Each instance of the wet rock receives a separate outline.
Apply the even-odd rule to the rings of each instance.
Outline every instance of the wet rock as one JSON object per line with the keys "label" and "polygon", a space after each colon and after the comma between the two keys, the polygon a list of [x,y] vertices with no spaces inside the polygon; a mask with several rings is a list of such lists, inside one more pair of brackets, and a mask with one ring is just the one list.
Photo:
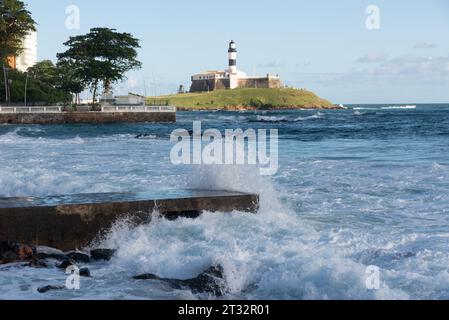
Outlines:
{"label": "wet rock", "polygon": [[66,288],[63,286],[54,286],[48,285],[50,286],[41,287],[36,290],[40,293],[45,293],[49,291],[56,290],[63,290]]}
{"label": "wet rock", "polygon": [[24,266],[28,267],[40,269],[44,268],[48,268],[48,265],[43,261],[35,258],[27,264]]}
{"label": "wet rock", "polygon": [[78,263],[88,263],[90,262],[90,258],[88,254],[78,251],[73,251],[66,254],[66,255],[69,259],[74,261]]}
{"label": "wet rock", "polygon": [[110,261],[115,253],[116,251],[117,250],[109,249],[96,249],[90,251],[91,257],[93,260],[98,261],[102,260],[105,261]]}
{"label": "wet rock", "polygon": [[143,133],[145,134],[139,134],[135,136],[135,139],[149,138],[147,137],[153,138],[154,136],[154,135],[147,133]]}
{"label": "wet rock", "polygon": [[25,245],[10,241],[2,241],[0,244],[0,264],[28,261],[32,260],[35,254],[35,247]]}
{"label": "wet rock", "polygon": [[71,260],[63,260],[61,264],[57,265],[57,268],[60,269],[66,269],[71,266],[76,264],[76,262]]}
{"label": "wet rock", "polygon": [[132,277],[137,280],[169,280],[167,279],[163,279],[153,274],[150,274],[149,273],[140,275]]}
{"label": "wet rock", "polygon": [[91,273],[89,269],[85,267],[86,268],[81,268],[79,271],[79,275],[82,277],[91,277]]}
{"label": "wet rock", "polygon": [[36,255],[37,259],[45,260],[46,259],[52,259],[61,261],[66,260],[69,258],[61,251],[57,249],[52,248],[43,246],[39,246],[37,247],[36,248]]}
{"label": "wet rock", "polygon": [[213,266],[209,268],[196,277],[191,279],[184,280],[174,279],[161,278],[156,275],[152,274],[144,274],[134,277],[134,279],[139,280],[157,280],[165,282],[175,289],[183,289],[188,288],[194,293],[207,293],[219,297],[224,295],[225,291],[226,283],[224,277],[224,271],[222,266],[218,265],[219,266]]}

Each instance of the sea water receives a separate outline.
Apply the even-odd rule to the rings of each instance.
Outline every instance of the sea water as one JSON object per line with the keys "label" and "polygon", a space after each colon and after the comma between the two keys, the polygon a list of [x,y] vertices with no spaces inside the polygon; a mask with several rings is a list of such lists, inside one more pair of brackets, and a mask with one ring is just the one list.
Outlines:
{"label": "sea water", "polygon": [[[261,198],[261,208],[257,215],[234,212],[206,212],[200,218],[169,221],[160,218],[136,228],[119,221],[98,246],[119,249],[112,261],[89,264],[93,278],[82,278],[80,290],[37,293],[38,286],[65,284],[66,275],[56,268],[42,269],[25,268],[19,264],[0,266],[0,299],[207,299],[208,295],[194,295],[188,290],[174,290],[161,282],[133,280],[132,276],[142,273],[153,273],[162,277],[185,279],[194,277],[212,264],[220,264],[224,267],[227,285],[225,299],[449,299],[449,105],[358,105],[345,110],[318,111],[314,110],[252,112],[180,112],[177,124],[140,124],[29,126],[0,125],[0,196],[38,196],[94,192],[149,191],[184,188],[221,189],[259,193]],[[202,120],[204,129],[279,129],[279,171],[274,177],[261,177],[257,168],[249,166],[173,166],[170,160],[170,132],[179,128],[191,130],[193,120]],[[367,286],[368,266],[379,268],[380,284],[378,289]]]}

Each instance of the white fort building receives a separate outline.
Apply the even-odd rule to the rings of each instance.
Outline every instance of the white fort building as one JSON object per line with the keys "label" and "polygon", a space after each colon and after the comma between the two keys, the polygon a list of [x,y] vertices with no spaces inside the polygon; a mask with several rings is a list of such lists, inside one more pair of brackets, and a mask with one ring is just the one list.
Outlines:
{"label": "white fort building", "polygon": [[228,56],[229,54],[229,67],[224,71],[209,71],[202,73],[193,75],[191,79],[193,81],[189,92],[198,92],[211,91],[223,89],[250,88],[279,88],[283,86],[280,77],[277,75],[272,75],[268,74],[263,77],[253,77],[247,76],[244,72],[237,70],[237,50],[235,41],[231,41],[229,45]]}

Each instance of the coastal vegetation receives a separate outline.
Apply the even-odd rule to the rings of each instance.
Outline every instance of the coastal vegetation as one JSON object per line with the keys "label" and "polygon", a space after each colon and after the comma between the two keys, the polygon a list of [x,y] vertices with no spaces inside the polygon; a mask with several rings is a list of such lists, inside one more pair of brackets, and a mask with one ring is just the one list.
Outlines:
{"label": "coastal vegetation", "polygon": [[255,89],[240,88],[232,90],[219,90],[210,92],[198,93],[189,93],[160,96],[147,98],[147,103],[151,105],[155,104],[176,106],[180,110],[214,110],[218,109],[233,110],[279,109],[302,109],[321,108],[325,109],[336,108],[332,103],[319,97],[315,94],[307,90],[289,88]]}
{"label": "coastal vegetation", "polygon": [[[11,83],[9,87],[11,102],[16,103],[24,104],[25,100],[25,87],[26,89],[26,100],[29,105],[35,104],[44,105],[48,105],[60,103],[70,103],[72,99],[72,95],[67,91],[59,89],[56,85],[37,79],[28,76],[27,80],[27,74],[14,70],[10,70],[8,73],[8,78]],[[3,77],[0,80],[0,96],[5,96],[5,89]]]}
{"label": "coastal vegetation", "polygon": [[118,33],[115,29],[103,28],[92,28],[88,34],[71,37],[64,45],[68,47],[68,50],[57,55],[59,63],[66,66],[71,69],[75,78],[82,84],[83,88],[89,88],[93,95],[92,101],[96,101],[99,86],[102,85],[104,92],[110,92],[113,83],[123,80],[126,72],[141,67],[141,62],[137,60],[137,48],[140,48],[139,40],[135,38],[129,33]]}
{"label": "coastal vegetation", "polygon": [[2,0],[0,3],[0,61],[4,66],[7,62],[8,57],[12,56],[16,56],[23,51],[22,44],[23,40],[30,32],[35,31],[36,22],[33,19],[30,12],[26,9],[26,5],[22,1],[14,0]]}
{"label": "coastal vegetation", "polygon": [[36,30],[36,23],[22,1],[16,0],[0,0],[0,65],[2,69],[0,81],[0,99],[8,103],[50,104],[61,103],[71,103],[74,96],[76,105],[79,101],[79,94],[87,89],[91,90],[94,104],[101,87],[105,93],[109,93],[113,84],[124,79],[126,72],[141,67],[141,62],[137,60],[137,49],[141,47],[138,40],[128,33],[119,33],[115,29],[103,28],[93,28],[87,34],[71,37],[64,44],[68,49],[64,52],[57,54],[57,64],[49,60],[43,60],[24,72],[15,69],[15,63],[10,63],[23,52],[24,40],[30,33]]}

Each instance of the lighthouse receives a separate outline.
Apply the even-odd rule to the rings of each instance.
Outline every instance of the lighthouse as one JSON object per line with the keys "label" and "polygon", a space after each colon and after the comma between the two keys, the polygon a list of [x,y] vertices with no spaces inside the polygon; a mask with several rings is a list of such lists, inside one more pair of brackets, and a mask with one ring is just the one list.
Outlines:
{"label": "lighthouse", "polygon": [[229,45],[229,51],[228,49],[229,57],[229,68],[228,70],[230,74],[237,74],[237,51],[235,42],[232,40]]}
{"label": "lighthouse", "polygon": [[205,92],[219,90],[243,88],[279,88],[283,87],[280,77],[271,75],[261,76],[256,76],[248,77],[246,73],[237,69],[237,49],[236,44],[233,40],[229,42],[228,53],[228,68],[222,70],[208,71],[192,75],[191,78],[192,84],[190,88],[190,92]]}

